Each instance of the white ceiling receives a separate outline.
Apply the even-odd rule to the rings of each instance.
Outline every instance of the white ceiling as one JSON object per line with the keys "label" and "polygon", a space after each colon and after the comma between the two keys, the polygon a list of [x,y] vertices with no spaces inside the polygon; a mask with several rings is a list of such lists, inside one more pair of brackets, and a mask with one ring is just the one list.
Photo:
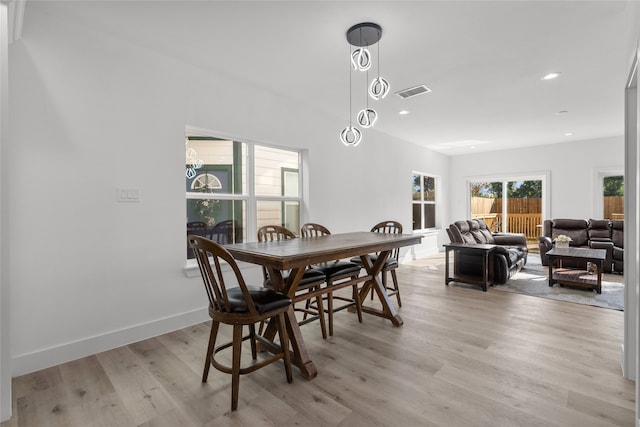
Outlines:
{"label": "white ceiling", "polygon": [[[41,2],[27,1],[24,32],[28,30],[29,8],[35,7],[57,19],[72,20],[88,29],[102,31],[203,67],[227,74],[290,99],[316,114],[339,119],[335,137],[348,122],[349,48],[344,34],[351,25],[367,21],[378,23],[384,30],[379,50],[381,74],[391,83],[392,95],[373,104],[380,116],[376,130],[450,155],[623,135],[624,91],[632,51],[636,47],[640,9],[637,2],[597,1],[395,1],[380,2],[308,1],[185,1]],[[433,92],[404,100],[392,93],[425,83]],[[364,103],[365,81],[354,74],[354,111]],[[551,71],[561,72],[559,79],[544,81],[540,78]],[[399,116],[399,110],[409,110],[409,115]]]}

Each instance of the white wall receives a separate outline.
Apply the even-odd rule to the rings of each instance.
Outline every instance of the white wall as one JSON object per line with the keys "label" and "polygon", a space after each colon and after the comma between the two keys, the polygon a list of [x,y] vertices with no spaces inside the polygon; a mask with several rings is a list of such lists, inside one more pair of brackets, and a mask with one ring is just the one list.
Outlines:
{"label": "white wall", "polygon": [[546,174],[550,180],[547,184],[549,192],[548,197],[549,205],[545,207],[548,218],[602,218],[603,214],[595,211],[594,197],[599,197],[594,190],[594,176],[601,170],[619,169],[624,171],[624,136],[594,140],[586,140],[552,145],[485,153],[481,153],[452,157],[450,161],[451,218],[455,220],[468,218],[467,182],[470,178],[489,177],[499,175],[533,175]]}
{"label": "white wall", "polygon": [[[29,4],[21,40],[10,45],[11,143],[4,147],[8,194],[2,193],[10,235],[11,349],[14,376],[184,326],[207,318],[201,282],[184,276],[185,253],[184,132],[187,125],[248,140],[308,149],[309,219],[329,226],[335,232],[369,229],[377,221],[394,218],[411,230],[411,172],[416,169],[446,177],[449,158],[377,133],[367,132],[365,141],[354,150],[341,145],[337,136],[343,121],[306,113],[297,101],[283,99],[222,75],[217,75],[68,22],[58,22],[40,13],[37,1]],[[116,203],[117,187],[140,188],[141,203]]]}

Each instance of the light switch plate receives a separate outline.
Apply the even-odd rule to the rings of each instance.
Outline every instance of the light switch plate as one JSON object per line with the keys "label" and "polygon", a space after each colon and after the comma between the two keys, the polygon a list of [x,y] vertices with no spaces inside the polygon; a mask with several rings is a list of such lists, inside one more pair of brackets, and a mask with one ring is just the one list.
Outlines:
{"label": "light switch plate", "polygon": [[126,203],[131,202],[140,202],[140,189],[136,188],[117,188],[117,201]]}

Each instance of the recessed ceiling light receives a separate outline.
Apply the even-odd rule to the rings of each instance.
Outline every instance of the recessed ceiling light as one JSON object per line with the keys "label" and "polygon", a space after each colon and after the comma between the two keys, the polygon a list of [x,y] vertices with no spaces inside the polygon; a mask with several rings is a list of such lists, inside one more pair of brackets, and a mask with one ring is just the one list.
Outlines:
{"label": "recessed ceiling light", "polygon": [[573,133],[569,132],[565,133],[565,136],[573,136]]}
{"label": "recessed ceiling light", "polygon": [[552,72],[542,77],[542,80],[551,80],[556,78],[562,73],[558,72]]}
{"label": "recessed ceiling light", "polygon": [[566,114],[569,112],[566,110],[563,110],[559,111],[555,113],[557,115],[561,115]]}
{"label": "recessed ceiling light", "polygon": [[409,114],[409,111],[405,110],[402,110],[401,112],[400,110],[398,114],[401,115],[405,115]]}

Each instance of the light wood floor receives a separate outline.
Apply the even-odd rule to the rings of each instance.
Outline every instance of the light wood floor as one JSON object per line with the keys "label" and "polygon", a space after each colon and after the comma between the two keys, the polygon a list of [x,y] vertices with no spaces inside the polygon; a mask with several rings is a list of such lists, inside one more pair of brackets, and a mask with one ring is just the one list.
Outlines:
{"label": "light wood floor", "polygon": [[307,382],[294,367],[294,383],[287,384],[282,366],[278,363],[241,378],[239,410],[230,413],[230,376],[212,369],[207,385],[200,382],[209,324],[205,323],[13,379],[14,417],[0,426],[295,426],[634,426],[634,383],[622,378],[619,360],[623,333],[623,312],[497,291],[455,285],[445,286],[441,256],[399,268],[403,307],[399,309],[405,324],[398,328],[381,319],[366,315],[361,325],[354,314],[343,311],[336,314],[335,337],[322,340],[317,322],[302,326],[306,343],[319,372],[316,378]]}

